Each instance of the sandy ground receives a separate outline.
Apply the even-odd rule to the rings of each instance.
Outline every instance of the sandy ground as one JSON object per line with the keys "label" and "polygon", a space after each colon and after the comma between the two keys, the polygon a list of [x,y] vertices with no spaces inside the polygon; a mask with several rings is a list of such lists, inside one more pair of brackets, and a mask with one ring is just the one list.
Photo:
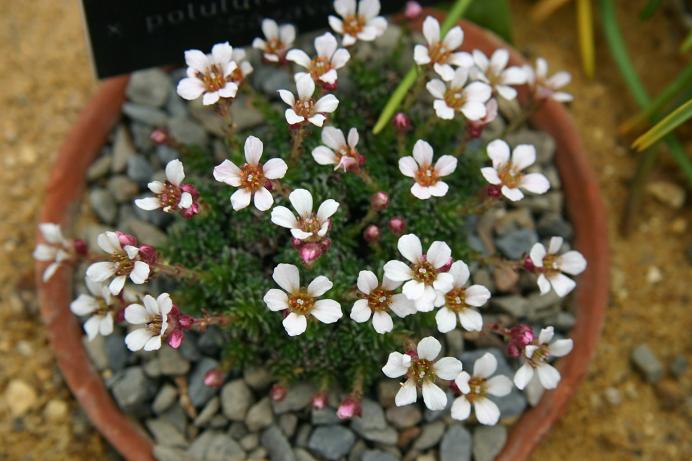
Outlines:
{"label": "sandy ground", "polygon": [[[691,208],[674,209],[647,196],[633,232],[626,240],[617,233],[617,225],[636,158],[614,134],[616,125],[636,109],[620,79],[599,36],[596,81],[587,81],[580,73],[572,7],[565,8],[539,28],[527,20],[528,0],[513,2],[518,47],[529,55],[548,57],[552,67],[570,70],[576,79],[570,89],[578,96],[571,109],[600,182],[609,211],[613,266],[611,277],[612,294],[603,337],[588,377],[564,417],[534,455],[534,460],[682,460],[691,457],[689,430],[692,413],[689,402],[690,372],[680,381],[668,380],[656,388],[645,383],[629,364],[631,349],[646,341],[667,365],[676,354],[691,355],[690,288],[692,268],[685,254],[690,242]],[[41,3],[0,0],[0,76],[0,158],[0,239],[3,254],[0,269],[0,354],[0,460],[89,460],[110,457],[108,447],[88,425],[61,380],[42,331],[34,299],[31,255],[36,214],[42,197],[42,186],[61,140],[96,85],[92,77],[77,0],[55,0]],[[678,21],[666,14],[658,14],[654,20],[642,24],[634,14],[644,1],[618,2],[621,6],[635,4],[619,14],[631,50],[636,50],[635,63],[651,93],[656,93],[684,62],[675,50],[683,35]],[[669,163],[662,160],[653,178],[684,184]],[[6,399],[18,392],[28,404],[24,409],[16,403],[21,399]],[[692,151],[687,135],[686,152]]]}

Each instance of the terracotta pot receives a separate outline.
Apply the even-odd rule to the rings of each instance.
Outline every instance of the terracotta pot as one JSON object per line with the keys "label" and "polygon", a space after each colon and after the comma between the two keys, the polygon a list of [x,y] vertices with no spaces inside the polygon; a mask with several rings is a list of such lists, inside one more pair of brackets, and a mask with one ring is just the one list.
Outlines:
{"label": "terracotta pot", "polygon": [[[575,247],[584,254],[589,263],[588,269],[579,277],[575,298],[576,325],[571,333],[575,343],[572,353],[557,363],[563,378],[557,389],[545,393],[538,406],[527,411],[512,428],[505,446],[497,460],[518,461],[525,459],[564,411],[568,402],[585,376],[602,328],[608,290],[608,250],[605,212],[594,175],[590,168],[578,135],[567,112],[560,104],[550,101],[531,120],[533,125],[554,137],[557,145],[556,163],[560,172],[568,213],[575,231]],[[97,372],[93,369],[82,343],[82,332],[77,320],[68,308],[72,298],[72,271],[64,267],[46,284],[39,278],[45,264],[36,263],[38,293],[41,311],[58,364],[68,385],[95,426],[127,460],[153,461],[151,440],[121,412],[112,399]],[[128,77],[119,77],[104,82],[83,112],[59,151],[48,185],[40,221],[60,223],[69,230],[84,188],[87,168],[100,150],[119,117]],[[465,37],[463,49],[479,49],[489,54],[498,47],[510,48],[493,34],[475,25],[462,21]],[[525,62],[517,52],[511,50],[511,64],[520,64]],[[430,14],[441,18],[442,14],[434,10],[426,10],[423,16]]]}

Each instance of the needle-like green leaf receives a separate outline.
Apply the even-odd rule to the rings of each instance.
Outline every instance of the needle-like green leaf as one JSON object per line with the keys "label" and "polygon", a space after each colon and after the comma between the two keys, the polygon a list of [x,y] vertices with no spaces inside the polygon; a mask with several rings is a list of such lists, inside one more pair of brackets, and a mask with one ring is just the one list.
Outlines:
{"label": "needle-like green leaf", "polygon": [[691,118],[692,118],[692,99],[690,99],[682,105],[674,110],[649,130],[634,141],[632,147],[641,152],[658,141]]}

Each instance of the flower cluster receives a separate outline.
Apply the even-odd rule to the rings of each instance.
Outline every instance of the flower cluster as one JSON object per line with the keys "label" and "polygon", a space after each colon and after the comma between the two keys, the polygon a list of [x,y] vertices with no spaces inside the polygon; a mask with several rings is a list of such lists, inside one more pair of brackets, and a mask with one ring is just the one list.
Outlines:
{"label": "flower cluster", "polygon": [[[199,99],[225,119],[229,159],[197,168],[212,179],[203,187],[196,168],[186,184],[183,162],[177,158],[165,166],[165,180],[148,183],[152,195],[134,201],[141,210],[162,210],[198,223],[210,215],[223,216],[222,226],[259,221],[270,241],[244,242],[242,251],[225,253],[214,248],[220,259],[236,259],[244,271],[251,244],[263,249],[258,263],[264,268],[253,287],[224,287],[224,295],[250,297],[251,312],[210,315],[206,310],[197,318],[184,314],[168,293],[146,294],[142,288],[160,274],[194,281],[201,286],[227,274],[206,273],[171,264],[152,247],[123,232],[104,232],[96,239],[102,253],[91,254],[82,242],[65,240],[57,224],[41,224],[42,239],[33,256],[49,264],[43,274],[46,282],[61,265],[82,258],[87,262],[85,291],[71,303],[72,312],[86,318],[83,327],[89,339],[112,333],[115,323],[123,320],[130,326],[124,342],[131,351],[159,349],[164,343],[179,348],[187,329],[260,320],[261,328],[239,332],[234,341],[257,334],[263,327],[274,328],[305,352],[322,330],[343,328],[362,330],[392,351],[381,370],[387,377],[404,379],[394,401],[399,406],[415,403],[419,392],[429,410],[444,410],[454,392],[450,417],[464,421],[473,411],[480,424],[496,424],[501,415],[493,399],[530,385],[553,389],[561,378],[549,360],[566,355],[573,348],[571,339],[554,339],[552,326],[535,333],[531,325],[485,325],[481,312],[492,296],[489,288],[472,282],[471,272],[481,259],[458,248],[453,235],[439,236],[441,223],[431,223],[430,230],[406,229],[416,218],[407,206],[442,207],[460,191],[460,174],[482,176],[490,185],[474,209],[522,200],[525,193],[544,194],[551,185],[536,167],[536,148],[523,143],[512,147],[502,139],[474,141],[490,166],[464,162],[466,142],[479,136],[498,115],[498,99],[516,100],[520,85],[527,85],[533,102],[570,99],[560,88],[570,80],[563,72],[548,78],[545,61],[537,60],[535,68],[512,66],[509,52],[501,48],[488,57],[479,50],[462,51],[464,32],[458,25],[445,32],[434,17],[423,20],[424,42],[412,50],[423,87],[434,97],[430,125],[463,122],[457,151],[435,156],[433,143],[440,152],[449,147],[428,126],[416,127],[415,136],[407,137],[415,126],[405,111],[396,115],[391,139],[399,140],[396,159],[370,158],[393,170],[396,184],[381,186],[366,157],[376,149],[368,131],[354,118],[337,118],[339,79],[352,71],[360,43],[376,40],[388,28],[377,0],[336,0],[328,23],[333,31],[316,36],[312,53],[294,47],[296,27],[265,18],[261,24],[263,36],[252,42],[266,64],[301,70],[291,76],[296,88],[279,89],[277,95],[287,106],[276,118],[290,141],[290,154],[267,134],[268,161],[263,159],[265,144],[257,136],[247,135],[241,149],[229,108],[252,70],[243,50],[222,42],[213,46],[210,55],[194,49],[186,52],[187,73],[177,86],[178,95],[187,100]],[[562,253],[563,239],[554,236],[546,246],[536,242],[523,261],[501,261],[514,270],[523,269],[534,275],[540,294],[568,295],[577,285],[572,278],[586,269],[586,260],[575,249]],[[497,373],[497,358],[488,352],[469,365],[454,357],[442,357],[442,344],[430,335],[417,342],[412,336],[424,336],[425,324],[443,334],[459,329],[474,335],[497,334],[507,342],[507,354],[522,361],[513,379]],[[362,370],[357,370],[352,388],[336,412],[341,419],[359,415],[363,390]],[[221,386],[229,370],[214,369],[203,380],[212,387]],[[354,260],[351,254],[367,254],[369,263],[342,270],[341,263]],[[324,387],[312,398],[315,409],[326,405],[328,391]],[[272,388],[272,398],[281,399],[287,390],[281,381]],[[421,7],[407,5],[408,18],[419,16]],[[159,129],[155,138],[164,141],[165,133]],[[301,271],[312,281],[301,284]],[[233,188],[228,205],[226,185]],[[320,171],[320,179],[312,182],[314,171]],[[364,190],[353,190],[353,184],[363,184]],[[344,320],[342,306],[351,310]]]}

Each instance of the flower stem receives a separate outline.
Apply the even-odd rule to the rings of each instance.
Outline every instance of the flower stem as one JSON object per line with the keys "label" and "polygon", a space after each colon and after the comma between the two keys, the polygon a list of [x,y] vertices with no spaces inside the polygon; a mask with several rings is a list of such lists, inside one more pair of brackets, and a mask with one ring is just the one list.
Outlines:
{"label": "flower stem", "polygon": [[498,199],[494,197],[487,197],[480,201],[475,203],[467,204],[462,206],[457,209],[457,213],[463,217],[465,216],[472,215],[482,214],[491,208],[497,203]]}
{"label": "flower stem", "polygon": [[153,267],[158,273],[167,275],[178,278],[187,278],[193,280],[199,280],[201,277],[201,273],[194,270],[188,269],[182,266],[178,265],[170,265],[158,262],[154,264],[153,263]]}
{"label": "flower stem", "polygon": [[300,127],[291,131],[292,141],[292,147],[289,161],[292,166],[294,166],[298,163],[300,156],[302,152],[302,143],[304,139],[305,135],[305,127],[301,123]]}
{"label": "flower stem", "polygon": [[217,106],[217,111],[224,121],[224,130],[226,137],[226,139],[229,149],[234,150],[238,146],[238,142],[235,131],[236,131],[236,126],[233,120],[232,112],[231,108],[233,100],[231,99],[222,99]]}
{"label": "flower stem", "polygon": [[508,134],[512,133],[518,129],[526,123],[529,119],[542,105],[545,99],[537,99],[532,94],[529,104],[522,109],[522,111],[518,117],[514,118],[511,122],[505,129],[500,137],[501,138],[505,137]]}

